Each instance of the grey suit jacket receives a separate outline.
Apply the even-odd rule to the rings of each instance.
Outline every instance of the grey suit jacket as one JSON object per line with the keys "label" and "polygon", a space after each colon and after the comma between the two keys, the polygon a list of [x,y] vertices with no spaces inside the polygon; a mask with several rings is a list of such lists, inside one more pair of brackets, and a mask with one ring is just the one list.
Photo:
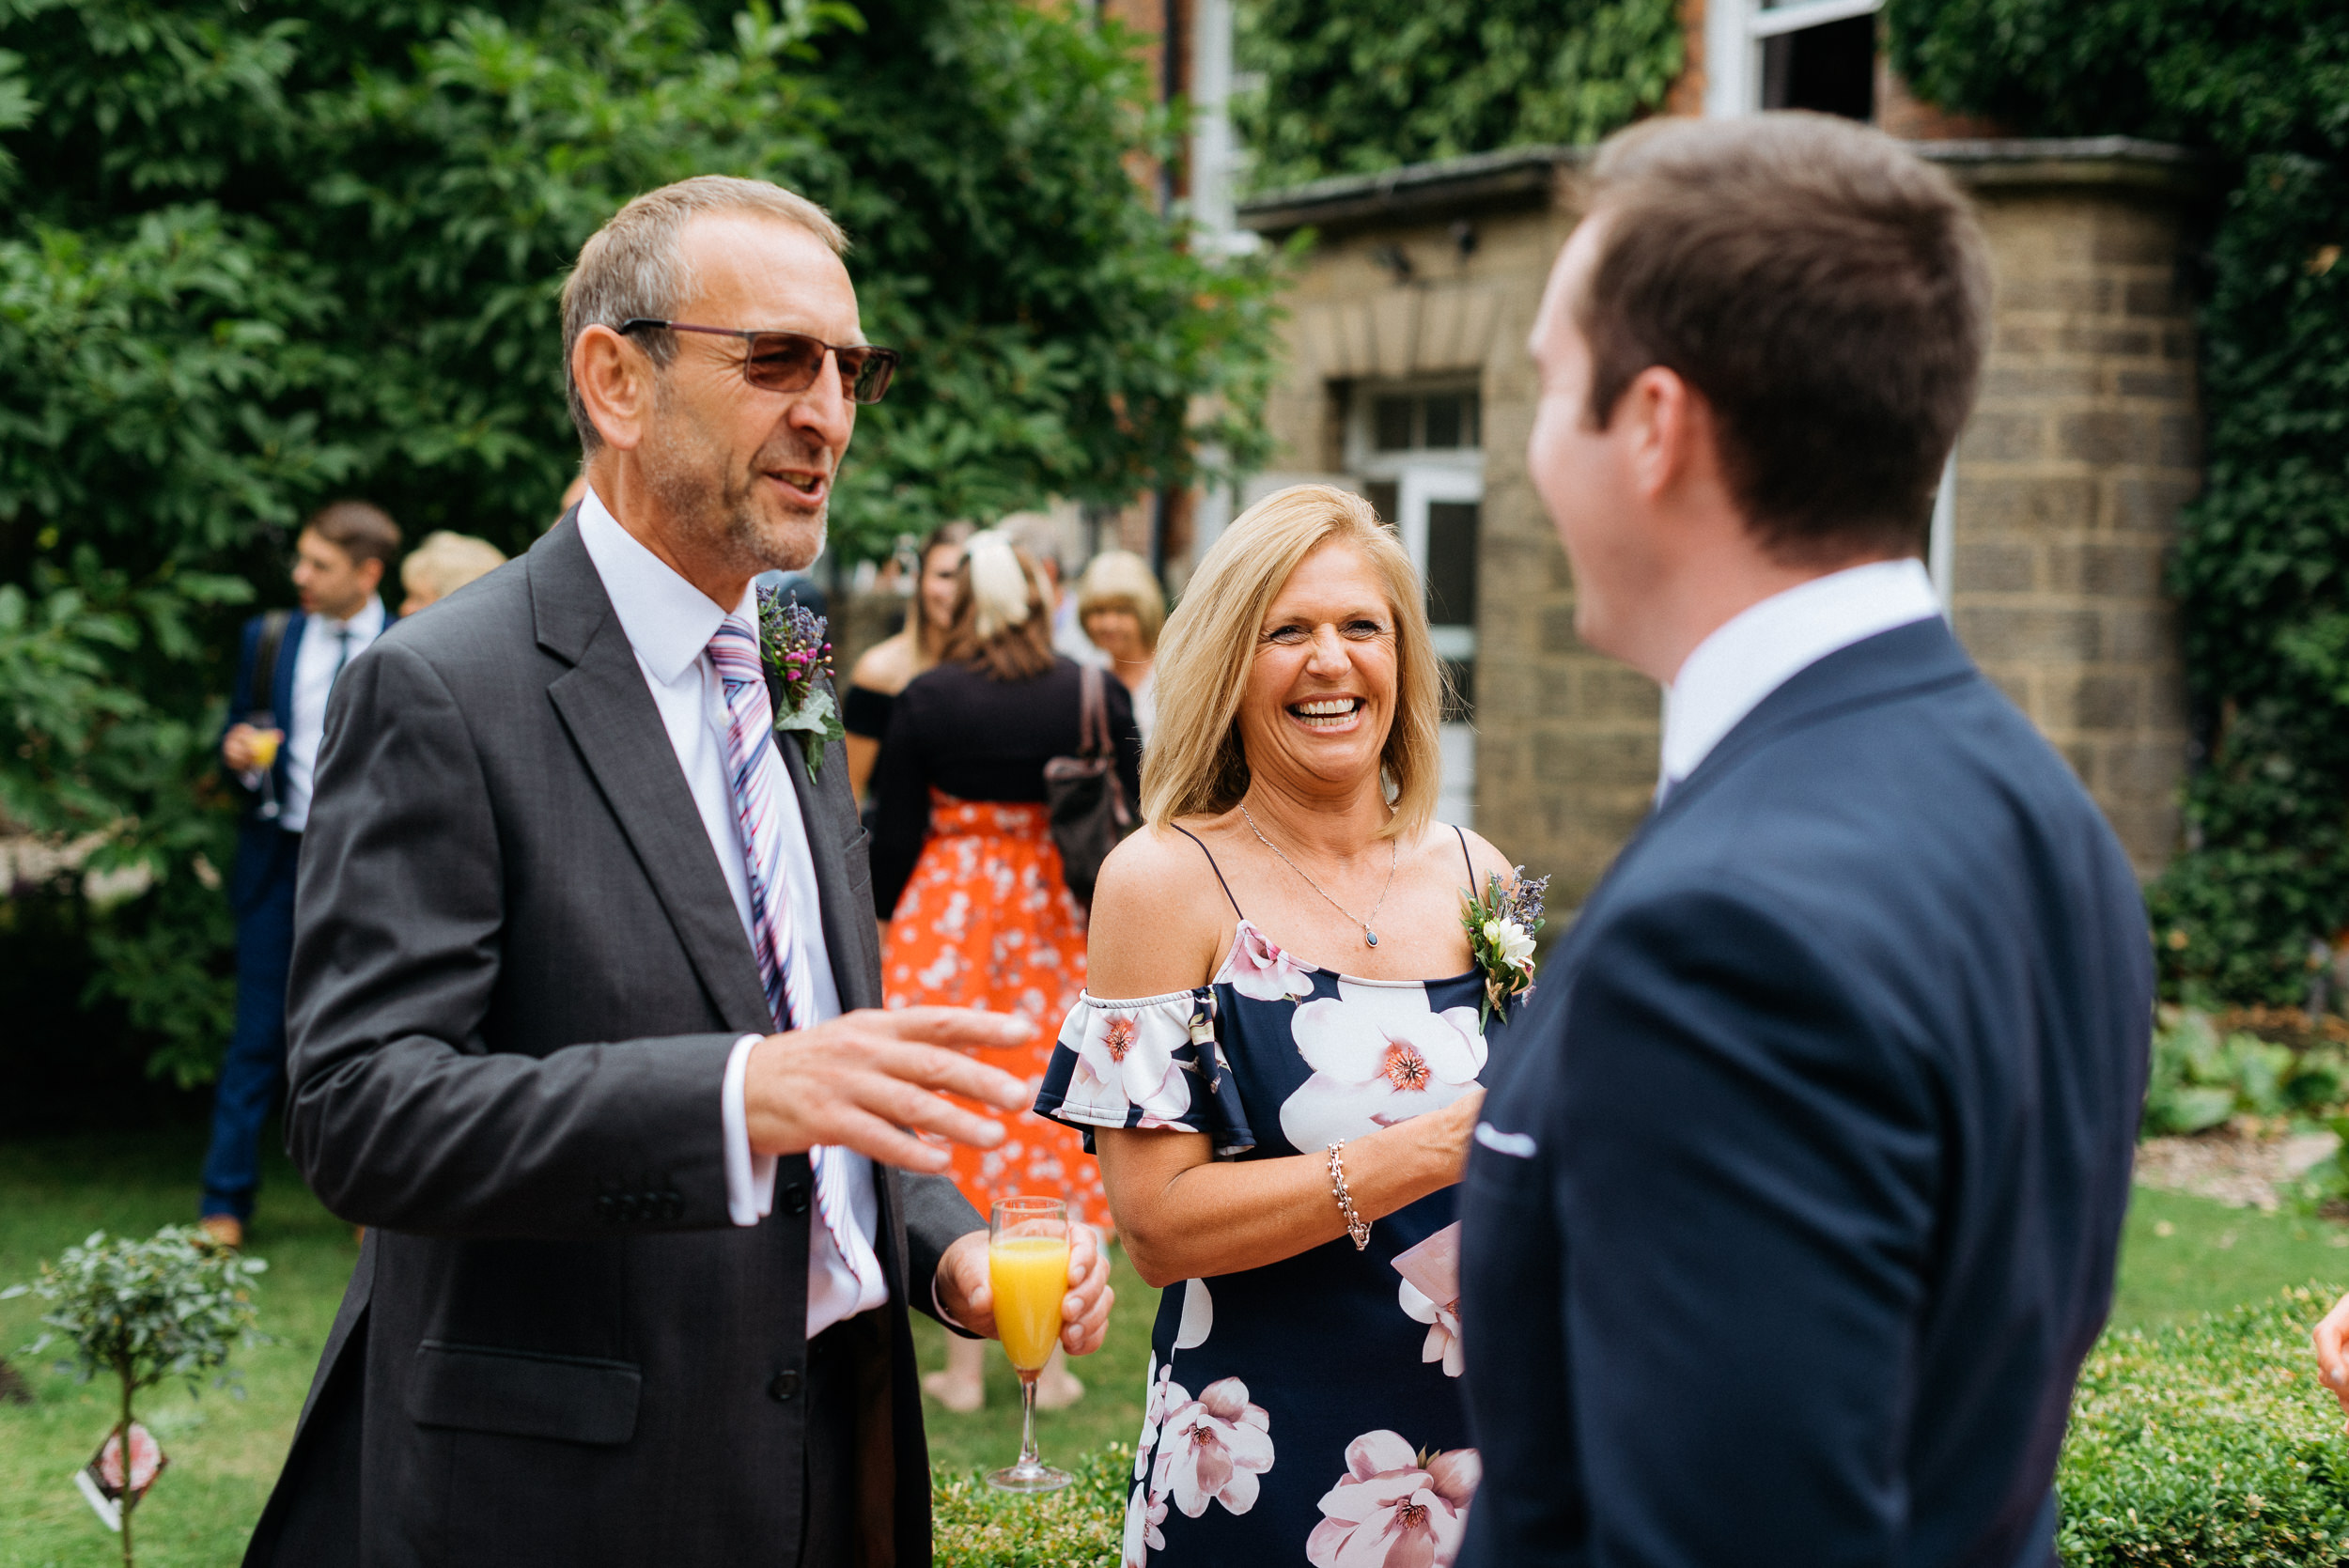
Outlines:
{"label": "grey suit jacket", "polygon": [[[305,843],[289,993],[289,1147],[332,1212],[369,1228],[288,1459],[245,1560],[300,1565],[792,1563],[801,1535],[811,1174],[804,1156],[781,1161],[773,1215],[753,1229],[729,1223],[720,1124],[722,1073],[735,1039],[772,1029],[754,960],[641,670],[569,518],[521,558],[383,637],[337,681]],[[930,1282],[944,1247],[983,1223],[948,1181],[880,1169],[880,1246],[892,1302],[859,1371],[861,1518],[897,1563],[928,1563],[928,1475],[906,1304],[930,1310]],[[826,940],[844,1007],[876,1007],[882,1000],[866,850],[837,744],[812,780],[797,745],[780,747],[808,828]]]}

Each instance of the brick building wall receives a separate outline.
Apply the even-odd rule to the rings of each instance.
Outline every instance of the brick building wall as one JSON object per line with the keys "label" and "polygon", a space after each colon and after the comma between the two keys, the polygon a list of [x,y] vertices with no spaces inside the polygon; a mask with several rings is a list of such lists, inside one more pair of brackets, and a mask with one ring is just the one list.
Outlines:
{"label": "brick building wall", "polygon": [[[2117,829],[2141,874],[2158,869],[2176,839],[2175,792],[2187,744],[2174,613],[2161,593],[2162,562],[2200,475],[2191,317],[2175,277],[2194,220],[2197,171],[2173,149],[2108,139],[2092,143],[1952,143],[1925,148],[1974,191],[1999,280],[1996,335],[1979,408],[1956,453],[1948,585],[1953,623],[1972,654],[2074,765]],[[1555,873],[1561,906],[1578,902],[1647,809],[1656,776],[1661,709],[1657,688],[1576,638],[1572,577],[1524,467],[1536,391],[1525,346],[1548,268],[1578,215],[1577,149],[1547,148],[1485,156],[1258,197],[1242,220],[1274,236],[1311,223],[1322,236],[1288,297],[1287,371],[1268,412],[1284,455],[1249,488],[1251,497],[1304,478],[1346,479],[1339,413],[1351,387],[1472,375],[1482,394],[1485,489],[1480,533],[1475,813],[1478,829],[1538,873]]]}

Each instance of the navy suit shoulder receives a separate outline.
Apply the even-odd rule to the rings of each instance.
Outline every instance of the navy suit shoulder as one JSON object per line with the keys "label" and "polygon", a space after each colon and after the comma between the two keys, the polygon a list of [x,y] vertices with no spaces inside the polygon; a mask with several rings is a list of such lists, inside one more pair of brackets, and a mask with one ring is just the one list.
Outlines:
{"label": "navy suit shoulder", "polygon": [[2106,1312],[2144,1071],[2153,983],[2142,906],[2126,859],[2078,782],[1935,620],[1886,633],[1825,659],[1771,694],[1672,792],[1589,901],[1514,1032],[1519,1048],[1494,1079],[1467,1179],[1463,1313],[1470,1407],[1485,1465],[1464,1564],[1589,1561],[2013,1564],[2047,1559],[2052,1472],[2073,1377]]}

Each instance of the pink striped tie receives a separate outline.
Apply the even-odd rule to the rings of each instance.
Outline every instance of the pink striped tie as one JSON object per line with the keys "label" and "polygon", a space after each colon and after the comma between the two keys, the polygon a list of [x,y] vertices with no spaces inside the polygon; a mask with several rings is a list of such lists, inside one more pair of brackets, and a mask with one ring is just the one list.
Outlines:
{"label": "pink striped tie", "polygon": [[[765,993],[779,1031],[817,1022],[793,927],[793,914],[783,869],[783,833],[776,792],[789,787],[773,739],[771,705],[755,633],[747,618],[728,615],[709,641],[708,655],[720,680],[727,712],[726,768],[745,861],[754,948]],[[870,1285],[871,1251],[855,1246],[840,1149],[821,1145],[809,1149],[818,1209],[841,1256],[864,1288]]]}

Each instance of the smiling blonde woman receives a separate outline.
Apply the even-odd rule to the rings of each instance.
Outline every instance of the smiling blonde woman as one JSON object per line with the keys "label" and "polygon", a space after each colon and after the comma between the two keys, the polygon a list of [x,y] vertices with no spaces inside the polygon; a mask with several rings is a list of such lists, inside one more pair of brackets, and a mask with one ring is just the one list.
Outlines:
{"label": "smiling blonde woman", "polygon": [[1274,1561],[1449,1561],[1480,1473],[1457,1389],[1454,1202],[1491,1052],[1503,1048],[1504,1024],[1480,1020],[1481,982],[1461,921],[1463,891],[1508,866],[1477,836],[1436,822],[1439,678],[1417,577],[1397,539],[1358,495],[1308,485],[1269,496],[1234,523],[1208,554],[1160,639],[1155,673],[1159,722],[1142,773],[1143,829],[1112,854],[1096,893],[1086,991],[1065,1022],[1036,1109],[1087,1133],[1129,1256],[1162,1296],[1126,1538],[1128,1563]]}

